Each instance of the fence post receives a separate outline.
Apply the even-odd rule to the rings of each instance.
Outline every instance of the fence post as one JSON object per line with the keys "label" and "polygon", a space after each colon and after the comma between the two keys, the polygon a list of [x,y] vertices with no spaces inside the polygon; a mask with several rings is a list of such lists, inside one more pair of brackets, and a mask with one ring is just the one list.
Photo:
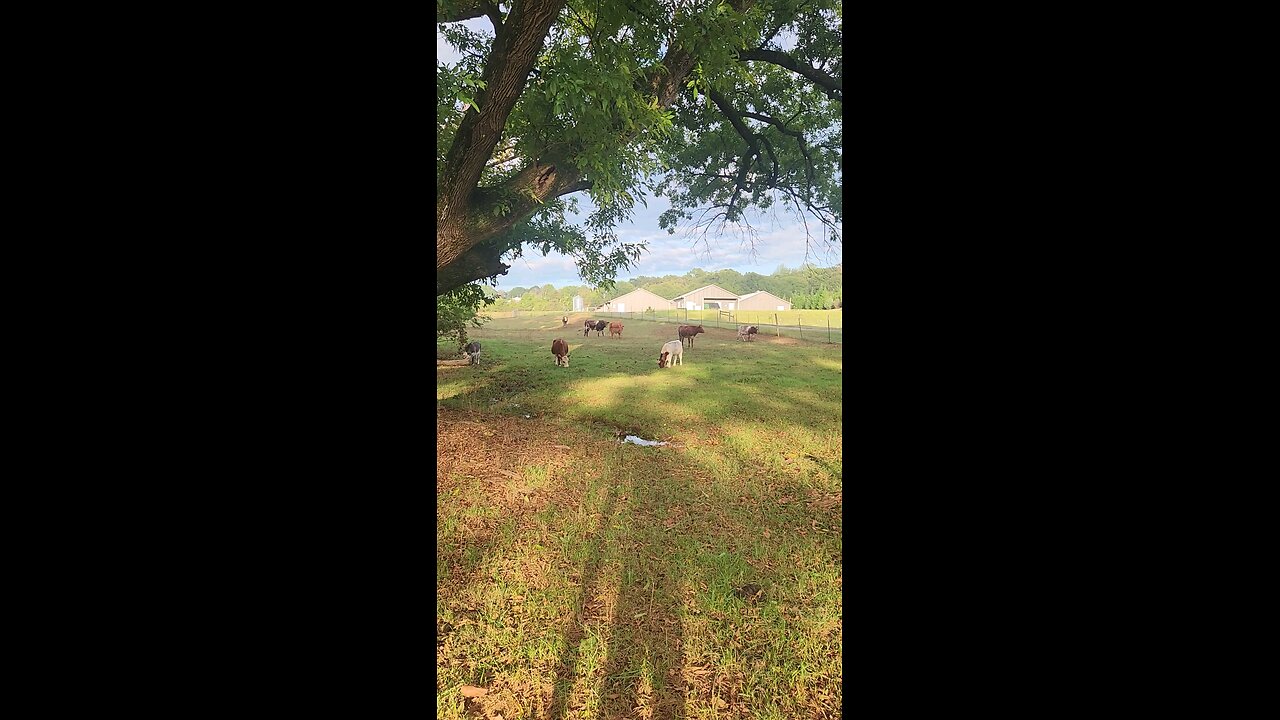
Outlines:
{"label": "fence post", "polygon": [[778,320],[778,316],[775,312],[774,316],[775,318],[775,335],[780,337],[780,330]]}
{"label": "fence post", "polygon": [[798,325],[800,333],[800,339],[803,340],[803,325],[802,320],[803,320],[802,316],[798,315]]}
{"label": "fence post", "polygon": [[827,318],[828,334],[828,339],[829,345],[831,342],[830,321],[830,317],[828,314]]}

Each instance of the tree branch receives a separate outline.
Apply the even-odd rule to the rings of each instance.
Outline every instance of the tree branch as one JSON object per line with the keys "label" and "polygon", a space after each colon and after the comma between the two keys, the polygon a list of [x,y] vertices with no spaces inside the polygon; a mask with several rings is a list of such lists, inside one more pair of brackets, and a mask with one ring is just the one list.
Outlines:
{"label": "tree branch", "polygon": [[770,174],[769,187],[776,186],[777,175],[780,165],[771,143],[766,136],[761,135],[760,140],[764,145],[770,157],[772,164],[772,169]]}
{"label": "tree branch", "polygon": [[500,258],[505,249],[495,243],[489,242],[473,246],[448,265],[437,269],[436,279],[438,295],[465,284],[497,275],[506,274],[510,266],[501,262]]}
{"label": "tree branch", "polygon": [[485,6],[489,0],[453,0],[449,2],[443,2],[437,0],[437,24],[456,22],[479,17],[486,14]]}
{"label": "tree branch", "polygon": [[634,2],[626,2],[624,5],[634,13],[656,26],[661,24],[660,21],[638,8]]}
{"label": "tree branch", "polygon": [[[471,199],[474,211],[469,213],[465,229],[465,238],[476,243],[485,242],[497,237],[540,210],[544,205],[557,197],[591,187],[590,181],[582,178],[582,172],[559,156],[545,157],[540,161],[536,160],[495,187],[477,187]],[[490,212],[500,205],[506,209],[500,214]]]}
{"label": "tree branch", "polygon": [[581,191],[590,189],[593,185],[592,181],[588,180],[581,180],[568,186],[556,192],[555,197],[558,197]]}
{"label": "tree branch", "polygon": [[822,88],[832,100],[842,101],[842,79],[832,76],[821,70],[808,66],[785,53],[771,50],[758,49],[756,50],[740,50],[737,54],[739,60],[744,61],[755,60],[767,62],[790,70],[804,77]]}
{"label": "tree branch", "polygon": [[501,34],[505,28],[498,4],[489,0],[481,0],[484,6],[484,11],[495,28],[495,35]]}
{"label": "tree branch", "polygon": [[[696,58],[690,50],[681,45],[672,44],[661,62],[653,70],[650,76],[643,81],[643,85],[655,94],[659,106],[665,108],[671,105],[683,87],[685,79],[694,66]],[[737,12],[743,12],[754,4],[756,0],[730,0],[730,7]],[[677,24],[672,22],[672,31],[674,34]]]}
{"label": "tree branch", "polygon": [[778,128],[782,133],[796,138],[801,152],[806,162],[806,178],[811,186],[813,182],[814,176],[813,162],[802,132],[797,130],[791,129],[783,122],[762,114],[747,111],[743,111],[741,115],[766,122]]}
{"label": "tree branch", "polygon": [[729,209],[731,213],[743,189],[747,189],[746,179],[755,158],[759,156],[760,150],[758,138],[745,124],[742,119],[742,115],[735,110],[726,98],[717,91],[709,90],[709,97],[721,112],[727,117],[737,133],[747,142],[749,151],[742,156],[733,194],[729,202]]}
{"label": "tree branch", "polygon": [[594,28],[588,25],[585,20],[580,16],[572,6],[566,3],[566,7],[587,33],[588,37],[588,45],[590,46],[594,33]]}

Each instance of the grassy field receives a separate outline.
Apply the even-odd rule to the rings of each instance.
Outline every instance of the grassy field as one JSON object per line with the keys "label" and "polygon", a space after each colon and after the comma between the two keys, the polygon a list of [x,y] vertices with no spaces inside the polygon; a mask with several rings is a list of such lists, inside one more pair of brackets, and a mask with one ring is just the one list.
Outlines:
{"label": "grassy field", "polygon": [[[442,718],[831,718],[840,716],[842,668],[841,347],[769,336],[742,344],[730,330],[707,329],[684,354],[685,366],[657,369],[658,347],[676,335],[670,325],[627,322],[622,339],[581,335],[582,313],[563,329],[557,316],[500,317],[471,335],[484,345],[480,366],[437,369],[437,717]],[[571,344],[570,368],[555,367],[549,345],[558,336]],[[619,432],[670,443],[659,448],[617,443]],[[464,698],[464,685],[488,691],[481,697]],[[452,357],[454,348],[439,345],[437,357]]]}

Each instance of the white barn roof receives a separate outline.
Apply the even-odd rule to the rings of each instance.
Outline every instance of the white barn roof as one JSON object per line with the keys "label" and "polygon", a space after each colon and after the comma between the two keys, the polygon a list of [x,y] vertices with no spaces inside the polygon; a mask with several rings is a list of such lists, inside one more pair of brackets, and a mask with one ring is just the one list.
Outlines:
{"label": "white barn roof", "polygon": [[677,300],[697,293],[708,288],[713,288],[724,293],[723,295],[717,296],[711,299],[726,298],[730,298],[735,299],[739,296],[713,284],[709,284],[681,294],[677,296],[673,300]]}

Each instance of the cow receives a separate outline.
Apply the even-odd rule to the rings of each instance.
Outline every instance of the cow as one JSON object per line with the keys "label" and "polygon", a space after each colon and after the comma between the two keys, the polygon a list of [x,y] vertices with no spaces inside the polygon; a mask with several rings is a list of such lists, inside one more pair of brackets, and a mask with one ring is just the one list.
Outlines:
{"label": "cow", "polygon": [[689,325],[681,325],[678,329],[678,333],[679,337],[682,342],[687,339],[689,343],[689,347],[692,347],[694,337],[700,333],[704,333],[705,331],[702,325],[695,326]]}
{"label": "cow", "polygon": [[477,341],[473,341],[466,346],[465,351],[470,357],[471,365],[479,365],[479,360],[481,348],[481,344]]}
{"label": "cow", "polygon": [[758,332],[758,326],[741,326],[738,328],[737,339],[741,341],[750,341],[752,336]]}
{"label": "cow", "polygon": [[610,337],[612,338],[616,336],[620,338],[624,327],[622,323],[610,323],[609,327],[610,333]]}
{"label": "cow", "polygon": [[678,362],[682,366],[683,343],[677,339],[666,343],[662,346],[658,362],[658,368],[671,367]]}
{"label": "cow", "polygon": [[562,327],[563,327],[567,326],[568,320],[567,316],[563,316],[562,319]]}
{"label": "cow", "polygon": [[584,321],[584,327],[589,328],[593,328],[595,321],[590,319]]}
{"label": "cow", "polygon": [[609,323],[605,320],[601,320],[595,323],[594,329],[599,337],[603,337],[603,331],[608,327]]}
{"label": "cow", "polygon": [[551,351],[555,358],[555,362],[557,366],[569,367],[569,345],[562,339],[558,338],[553,341]]}

